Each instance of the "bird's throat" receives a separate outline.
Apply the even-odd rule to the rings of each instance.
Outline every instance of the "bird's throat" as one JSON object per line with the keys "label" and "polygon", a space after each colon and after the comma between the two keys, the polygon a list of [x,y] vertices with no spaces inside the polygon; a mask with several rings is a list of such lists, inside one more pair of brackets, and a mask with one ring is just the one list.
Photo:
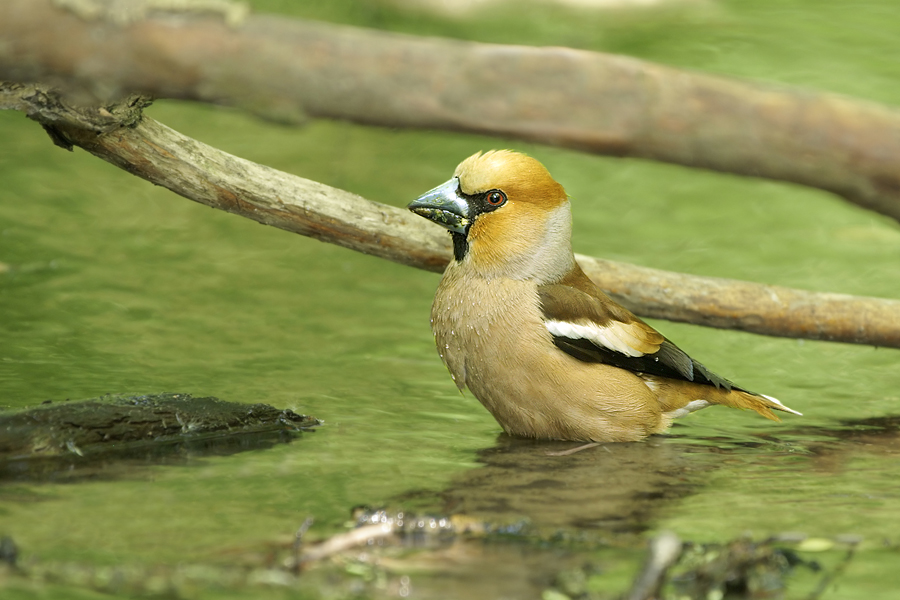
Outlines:
{"label": "bird's throat", "polygon": [[469,247],[466,235],[457,232],[451,231],[451,236],[453,240],[453,245],[454,257],[457,262],[461,262],[465,257],[468,252]]}

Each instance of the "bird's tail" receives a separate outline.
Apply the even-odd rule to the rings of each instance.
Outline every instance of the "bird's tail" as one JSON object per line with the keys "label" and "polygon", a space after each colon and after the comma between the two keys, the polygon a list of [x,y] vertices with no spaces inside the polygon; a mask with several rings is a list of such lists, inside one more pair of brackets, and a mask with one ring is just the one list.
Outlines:
{"label": "bird's tail", "polygon": [[803,414],[787,407],[774,397],[747,392],[742,390],[733,389],[729,391],[721,390],[721,394],[712,394],[706,398],[714,404],[719,404],[735,408],[752,410],[766,418],[775,421],[781,420],[772,410],[776,410],[790,413],[801,416]]}
{"label": "bird's tail", "polygon": [[764,417],[774,421],[780,421],[774,410],[800,415],[801,413],[785,406],[778,400],[770,396],[753,393],[737,388],[716,387],[697,383],[680,381],[648,375],[641,375],[645,382],[657,395],[662,413],[671,418],[678,418],[713,404],[717,404],[734,408],[752,410]]}

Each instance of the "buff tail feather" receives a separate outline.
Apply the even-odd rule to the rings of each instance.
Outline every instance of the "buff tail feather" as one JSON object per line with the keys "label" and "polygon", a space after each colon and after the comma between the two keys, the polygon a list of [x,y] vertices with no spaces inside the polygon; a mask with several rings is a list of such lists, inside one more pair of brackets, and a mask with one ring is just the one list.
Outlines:
{"label": "buff tail feather", "polygon": [[680,381],[643,374],[642,378],[651,390],[656,393],[662,413],[669,418],[678,418],[713,404],[746,410],[751,410],[770,420],[781,421],[773,411],[780,411],[802,416],[801,413],[786,406],[774,397],[733,389],[717,388],[691,382]]}
{"label": "buff tail feather", "polygon": [[713,403],[719,404],[735,408],[752,410],[766,418],[775,421],[781,421],[778,415],[772,412],[772,409],[801,416],[801,413],[786,406],[774,397],[763,395],[759,395],[743,391],[734,390],[721,394],[717,394],[709,400]]}

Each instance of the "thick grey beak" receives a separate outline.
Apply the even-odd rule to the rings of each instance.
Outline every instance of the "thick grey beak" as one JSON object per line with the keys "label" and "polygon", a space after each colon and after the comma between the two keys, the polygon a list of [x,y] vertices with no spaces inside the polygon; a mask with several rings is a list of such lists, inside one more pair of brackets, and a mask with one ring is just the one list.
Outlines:
{"label": "thick grey beak", "polygon": [[455,177],[445,183],[431,190],[409,204],[408,207],[412,212],[429,219],[453,232],[465,234],[470,222],[470,210],[465,198],[459,194],[459,179]]}

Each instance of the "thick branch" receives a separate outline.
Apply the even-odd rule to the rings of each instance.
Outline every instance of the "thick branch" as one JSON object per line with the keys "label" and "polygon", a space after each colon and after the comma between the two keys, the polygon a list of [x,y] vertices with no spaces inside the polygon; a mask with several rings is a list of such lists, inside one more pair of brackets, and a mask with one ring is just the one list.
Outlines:
{"label": "thick branch", "polygon": [[[228,154],[184,136],[146,117],[135,124],[106,133],[56,120],[52,126],[58,138],[75,145],[138,176],[165,187],[189,199],[263,223],[404,264],[440,273],[451,258],[450,239],[442,230],[403,209],[375,203],[345,191],[287,174]],[[900,347],[900,301],[814,293],[730,280],[688,276],[580,256],[579,260],[593,279],[637,314],[771,335]]]}
{"label": "thick branch", "polygon": [[127,26],[105,21],[86,21],[43,0],[4,0],[0,5],[0,79],[76,83],[88,89],[118,90],[239,105],[272,118],[298,122],[306,115],[395,127],[435,128],[514,137],[604,154],[641,157],[691,166],[798,183],[834,192],[858,204],[900,220],[900,111],[832,95],[780,89],[682,71],[624,57],[566,49],[491,45],[422,38],[262,16],[235,18],[187,16],[145,17]]}
{"label": "thick branch", "polygon": [[578,255],[578,260],[586,273],[621,303],[644,316],[776,336],[857,343],[900,348],[900,301],[896,300],[807,291],[729,279],[697,276],[670,272]]}
{"label": "thick branch", "polygon": [[105,134],[63,124],[54,127],[64,139],[129,172],[197,202],[269,225],[403,264],[434,271],[443,271],[451,254],[449,238],[408,211],[370,201],[349,192],[295,176],[233,156],[185,136],[145,116],[135,127],[127,127]]}

